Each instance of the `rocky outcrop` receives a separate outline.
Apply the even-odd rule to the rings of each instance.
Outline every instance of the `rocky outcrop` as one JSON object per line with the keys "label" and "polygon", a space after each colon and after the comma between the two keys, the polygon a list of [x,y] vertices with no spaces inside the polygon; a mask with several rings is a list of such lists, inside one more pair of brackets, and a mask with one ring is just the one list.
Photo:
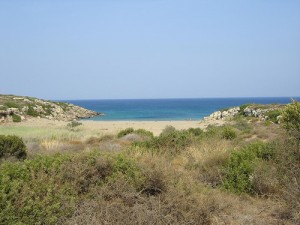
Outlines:
{"label": "rocky outcrop", "polygon": [[[221,111],[217,111],[213,113],[209,116],[208,117],[204,117],[204,120],[222,120],[234,117],[238,114],[244,115],[246,117],[254,117],[258,118],[263,121],[270,119],[270,112],[278,112],[284,107],[284,105],[274,104],[268,105],[264,105],[252,104],[245,107],[235,107],[225,110]],[[281,116],[274,113],[272,115],[272,116],[276,116],[276,122],[279,122]]]}
{"label": "rocky outcrop", "polygon": [[249,117],[250,116],[254,117],[258,117],[262,119],[265,119],[266,114],[265,116],[265,114],[269,111],[271,110],[269,109],[264,109],[258,108],[246,107],[243,112],[244,115]]}
{"label": "rocky outcrop", "polygon": [[227,118],[231,118],[238,114],[240,111],[240,107],[235,107],[225,110],[221,111],[217,111],[213,113],[208,117],[204,117],[205,120],[219,120],[223,119],[222,120]]}
{"label": "rocky outcrop", "polygon": [[35,98],[14,96],[10,95],[0,95],[0,121],[13,121],[13,119],[17,117],[21,120],[29,119],[34,117],[39,118],[45,118],[50,120],[67,121],[77,120],[77,119],[94,117],[95,116],[103,114],[93,111],[71,104],[63,102],[56,102],[39,99]]}
{"label": "rocky outcrop", "polygon": [[[277,105],[273,104],[271,105],[250,105],[246,107],[243,111],[243,115],[249,117],[256,117],[263,121],[268,120],[270,116],[270,112],[278,112],[285,106],[283,105]],[[276,121],[280,121],[280,115],[277,115]],[[273,116],[276,115],[273,113],[272,117]]]}

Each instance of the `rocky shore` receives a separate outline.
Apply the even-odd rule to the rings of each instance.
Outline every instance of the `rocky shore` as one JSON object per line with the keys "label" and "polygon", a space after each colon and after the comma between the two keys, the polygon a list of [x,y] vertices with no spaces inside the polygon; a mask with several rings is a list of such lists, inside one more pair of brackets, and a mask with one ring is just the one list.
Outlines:
{"label": "rocky shore", "polygon": [[51,120],[62,121],[70,121],[79,119],[84,118],[88,118],[104,114],[93,111],[71,104],[63,102],[56,102],[50,101],[29,97],[18,96],[10,95],[0,95],[0,122],[20,122],[25,120],[29,120],[33,118],[43,118]]}

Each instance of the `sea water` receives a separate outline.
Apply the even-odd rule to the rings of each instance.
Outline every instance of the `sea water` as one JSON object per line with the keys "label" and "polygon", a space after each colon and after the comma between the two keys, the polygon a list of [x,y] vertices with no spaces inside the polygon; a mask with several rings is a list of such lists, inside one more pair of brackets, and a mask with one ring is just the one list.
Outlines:
{"label": "sea water", "polygon": [[[103,116],[97,116],[89,119],[89,120],[102,121],[159,121],[194,120],[199,120],[206,116],[207,116],[216,111],[227,108],[249,103],[266,104],[278,103],[276,104],[285,104],[291,102],[291,97],[265,97],[261,98],[210,98],[188,99],[139,99],[117,100],[72,100],[64,101],[89,109],[106,114]],[[292,97],[299,101],[300,97]]]}

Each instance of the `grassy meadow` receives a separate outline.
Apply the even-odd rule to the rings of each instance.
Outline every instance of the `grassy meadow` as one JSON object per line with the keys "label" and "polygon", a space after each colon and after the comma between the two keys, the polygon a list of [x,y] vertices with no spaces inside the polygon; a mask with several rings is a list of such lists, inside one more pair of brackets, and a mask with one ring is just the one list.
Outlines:
{"label": "grassy meadow", "polygon": [[0,224],[296,224],[300,222],[300,162],[299,119],[299,103],[295,102],[283,110],[283,121],[279,124],[268,121],[261,121],[256,118],[238,115],[222,126],[210,126],[206,129],[194,128],[179,131],[169,125],[158,136],[146,130],[129,128],[112,135],[108,135],[96,130],[90,130],[78,123],[71,123],[65,126],[30,127],[19,124],[15,126],[0,126],[0,135],[15,135],[22,138],[26,146],[26,159],[16,159],[13,155],[3,154],[0,163]]}

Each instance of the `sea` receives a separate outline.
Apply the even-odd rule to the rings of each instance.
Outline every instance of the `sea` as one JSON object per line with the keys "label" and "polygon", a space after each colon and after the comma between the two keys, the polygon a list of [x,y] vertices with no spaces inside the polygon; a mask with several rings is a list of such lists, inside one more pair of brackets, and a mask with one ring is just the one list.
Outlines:
{"label": "sea", "polygon": [[103,121],[165,121],[200,120],[214,112],[222,109],[250,103],[263,104],[283,104],[290,103],[292,98],[299,101],[300,97],[256,97],[254,98],[205,98],[183,99],[133,99],[111,100],[70,100],[64,101],[92,110],[103,113],[105,116],[97,116],[86,120]]}

